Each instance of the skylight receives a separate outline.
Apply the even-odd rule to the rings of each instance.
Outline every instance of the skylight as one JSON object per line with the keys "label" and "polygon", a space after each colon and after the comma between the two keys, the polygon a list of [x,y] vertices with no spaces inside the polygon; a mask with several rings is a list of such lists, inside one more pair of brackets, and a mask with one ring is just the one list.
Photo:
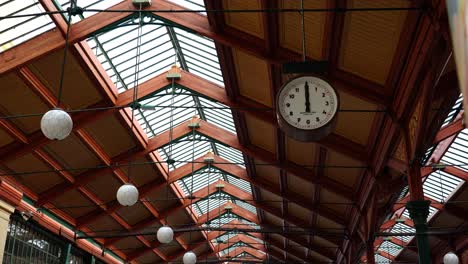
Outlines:
{"label": "skylight", "polygon": [[423,187],[424,192],[425,196],[426,196],[442,203],[446,202],[461,183],[462,185],[464,181],[456,177],[443,171],[435,171],[428,176],[424,182]]}
{"label": "skylight", "polygon": [[[233,244],[220,252],[220,256],[223,256],[228,255],[231,257],[237,256],[238,255],[243,252],[236,251],[237,248],[242,247],[246,247],[251,248],[256,251],[257,251],[261,254],[265,254],[265,253],[241,241]],[[258,259],[256,258],[254,257],[254,259]]]}
{"label": "skylight", "polygon": [[169,167],[170,171],[192,161],[192,155],[194,160],[204,155],[209,151],[213,151],[217,155],[231,162],[243,164],[244,161],[241,153],[237,150],[214,141],[196,132],[195,135],[190,134],[179,139],[176,139],[171,143],[157,150],[164,160],[167,160],[169,156],[177,162]]}
{"label": "skylight", "polygon": [[[15,46],[33,38],[38,35],[55,27],[53,22],[48,15],[38,15],[34,16],[29,16],[18,18],[9,18],[0,20],[0,53]],[[15,16],[19,15],[43,13],[45,11],[41,5],[37,0],[24,0],[20,1],[10,0],[0,0],[0,16]]]}
{"label": "skylight", "polygon": [[[416,231],[414,228],[403,223],[396,223],[392,228],[390,231],[392,233],[415,233]],[[402,241],[409,243],[414,236],[396,236],[394,237]]]}
{"label": "skylight", "polygon": [[[263,241],[244,232],[234,231],[229,231],[213,240],[211,241],[214,243],[224,244],[227,243],[228,239],[229,239],[239,234],[242,234],[247,236],[252,239],[257,241],[259,243],[263,243]],[[242,228],[241,226],[240,228]]]}
{"label": "skylight", "polygon": [[403,247],[388,241],[385,241],[379,246],[378,251],[385,252],[393,256],[396,256],[402,251]]}
{"label": "skylight", "polygon": [[225,173],[221,171],[214,167],[207,167],[193,173],[193,178],[191,174],[178,181],[179,185],[181,186],[185,196],[190,195],[190,189],[193,193],[221,179],[249,193],[251,193],[250,183],[244,180],[235,177]]}
{"label": "skylight", "polygon": [[[209,223],[211,227],[220,227],[223,225],[235,220],[241,221],[246,226],[244,227],[252,227],[257,229],[261,228],[256,224],[251,222],[235,214],[227,212],[211,220],[211,222]],[[242,228],[245,226],[240,226]]]}
{"label": "skylight", "polygon": [[457,136],[447,151],[442,158],[441,162],[446,164],[455,165],[455,167],[468,172],[468,129],[463,129]]}
{"label": "skylight", "polygon": [[[176,62],[183,71],[182,78],[187,71],[223,88],[224,84],[216,48],[212,40],[189,32],[173,24],[160,19],[150,13],[144,13],[144,23],[141,30],[141,42],[139,46],[138,83],[141,84],[168,71]],[[225,132],[236,136],[236,128],[231,110],[225,105],[206,97],[174,82],[174,86],[158,87],[158,91],[139,100],[141,107],[134,112],[135,117],[149,138],[156,137],[167,131],[188,121],[196,114],[201,119],[225,130]],[[104,31],[98,32],[87,40],[94,52],[120,93],[135,87],[137,58],[138,18],[134,13],[132,17],[109,27]],[[156,150],[164,161],[172,158],[176,162],[168,167],[172,171],[212,151],[216,155],[245,169],[243,152],[206,137],[195,130],[179,138],[173,138],[170,143]],[[207,166],[187,175],[176,182],[185,197],[219,180],[232,184],[252,195],[252,188],[249,182],[235,177],[214,167]],[[196,215],[200,216],[218,208],[223,209],[225,204],[229,202],[257,215],[257,208],[224,192],[217,192],[194,203],[192,207]],[[204,225],[217,226],[237,220],[257,229],[258,225],[230,212],[225,212]],[[202,0],[198,1],[172,1],[187,8],[204,9]]]}
{"label": "skylight", "polygon": [[387,263],[391,263],[391,260],[384,257],[378,254],[376,254],[375,257],[375,262],[379,264]]}
{"label": "skylight", "polygon": [[[149,13],[144,13],[140,49],[139,78],[140,83],[167,71],[176,61],[183,70],[190,72],[222,86],[224,84],[214,42],[210,39],[197,35],[176,27],[175,25],[161,20]],[[134,14],[133,17],[114,26],[110,30],[98,33],[87,40],[89,44],[120,92],[127,90],[135,85],[135,71],[138,35],[138,17]]]}
{"label": "skylight", "polygon": [[453,121],[461,110],[462,108],[463,97],[461,93],[459,97],[456,101],[451,110],[444,121],[442,125],[442,127],[446,126],[447,125]]}

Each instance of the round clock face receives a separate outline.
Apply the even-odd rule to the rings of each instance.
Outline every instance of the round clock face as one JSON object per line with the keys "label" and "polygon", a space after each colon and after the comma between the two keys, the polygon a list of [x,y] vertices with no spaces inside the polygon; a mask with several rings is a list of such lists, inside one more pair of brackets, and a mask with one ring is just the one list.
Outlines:
{"label": "round clock face", "polygon": [[283,86],[278,97],[277,105],[279,114],[288,124],[296,128],[304,130],[312,130],[320,128],[324,126],[330,122],[336,114],[338,106],[338,98],[333,88],[325,81],[319,78],[310,76],[303,76],[290,81]]}

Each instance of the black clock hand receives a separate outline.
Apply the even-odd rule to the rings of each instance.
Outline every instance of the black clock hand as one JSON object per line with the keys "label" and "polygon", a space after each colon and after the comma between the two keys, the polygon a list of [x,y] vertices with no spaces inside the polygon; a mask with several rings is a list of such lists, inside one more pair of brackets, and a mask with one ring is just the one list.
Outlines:
{"label": "black clock hand", "polygon": [[310,100],[309,87],[307,82],[305,82],[305,88],[304,86],[305,92],[305,105],[306,107],[305,112],[309,113],[311,112],[310,107]]}

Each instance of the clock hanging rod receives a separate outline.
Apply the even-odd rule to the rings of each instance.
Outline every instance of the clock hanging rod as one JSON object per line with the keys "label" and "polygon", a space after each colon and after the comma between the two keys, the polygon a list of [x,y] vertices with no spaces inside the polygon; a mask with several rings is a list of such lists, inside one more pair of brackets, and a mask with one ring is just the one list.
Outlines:
{"label": "clock hanging rod", "polygon": [[[307,8],[301,9],[297,8],[277,9],[214,9],[204,10],[200,9],[196,10],[177,10],[171,9],[167,10],[163,9],[145,9],[141,11],[137,10],[132,10],[122,9],[118,10],[100,9],[94,9],[80,8],[80,12],[87,13],[85,12],[102,13],[136,13],[141,12],[164,13],[296,13],[300,12],[311,13],[329,12],[334,13],[359,12],[380,12],[403,11],[424,11],[428,9],[424,7],[392,7],[372,8]],[[40,12],[29,14],[23,14],[4,16],[0,16],[0,21],[4,19],[17,18],[36,16],[60,14],[68,14],[67,9],[62,11],[56,11]]]}

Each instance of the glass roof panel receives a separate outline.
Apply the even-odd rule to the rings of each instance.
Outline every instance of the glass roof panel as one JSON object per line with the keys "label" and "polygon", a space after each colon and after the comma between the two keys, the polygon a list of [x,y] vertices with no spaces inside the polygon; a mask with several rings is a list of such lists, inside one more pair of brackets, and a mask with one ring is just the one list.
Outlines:
{"label": "glass roof panel", "polygon": [[381,264],[386,263],[391,263],[391,260],[384,257],[378,254],[375,254],[375,263]]}
{"label": "glass roof panel", "polygon": [[[169,1],[174,3],[191,10],[205,10],[204,0],[169,0]],[[205,11],[200,13],[206,15]]]}
{"label": "glass roof panel", "polygon": [[178,181],[179,184],[182,188],[182,190],[186,196],[192,193],[196,192],[201,189],[204,188],[220,179],[224,179],[225,175],[215,167],[206,167],[198,171],[194,172],[193,178],[191,174],[185,177]]}
{"label": "glass roof panel", "polygon": [[442,127],[446,126],[447,125],[453,121],[461,110],[462,107],[463,97],[461,93],[459,97],[456,101],[451,110],[444,121],[442,125]]}
{"label": "glass roof panel", "polygon": [[[194,160],[204,155],[209,151],[212,150],[211,140],[201,135],[196,134],[194,140],[192,135],[190,134],[178,140],[174,143],[167,145],[162,148],[158,149],[158,151],[161,156],[163,160],[167,160],[169,156],[176,161],[175,164],[171,165],[168,169],[172,170],[192,161],[192,155]],[[172,152],[170,151],[172,147]]]}
{"label": "glass roof panel", "polygon": [[[129,19],[119,24],[108,31],[99,33],[88,39],[88,43],[120,92],[124,91],[135,86],[135,78],[138,35],[138,19]],[[157,20],[152,17],[144,17],[146,23],[142,27],[141,34],[139,66],[138,72],[139,76],[138,82],[141,83],[153,77],[165,72],[174,64],[176,52],[174,48],[166,27],[163,22]]]}
{"label": "glass roof panel", "polygon": [[181,56],[180,60],[181,66],[183,69],[202,77],[219,85],[224,86],[224,83],[222,75],[215,45],[213,41],[205,37],[196,35],[194,34],[178,28],[174,28],[175,36],[177,38]]}
{"label": "glass roof panel", "polygon": [[233,259],[238,259],[242,258],[243,259],[248,259],[257,260],[259,259],[250,254],[245,252],[243,252],[233,257]]}
{"label": "glass roof panel", "polygon": [[379,247],[378,250],[383,252],[387,252],[389,254],[393,256],[396,256],[402,251],[403,247],[388,241],[384,241]]}
{"label": "glass roof panel", "polygon": [[[392,233],[415,233],[416,231],[415,229],[403,223],[396,223],[390,231]],[[405,242],[409,242],[413,237],[414,236],[395,236],[395,238]],[[407,211],[406,209],[405,211]]]}
{"label": "glass roof panel", "polygon": [[217,208],[219,208],[220,211],[223,210],[224,206],[227,202],[232,202],[232,198],[230,195],[223,192],[219,192],[221,193],[216,193],[209,196],[204,199],[199,201],[195,204],[198,208],[197,216],[199,216],[206,213],[211,211]]}
{"label": "glass roof panel", "polygon": [[245,235],[254,240],[258,241],[258,243],[263,243],[263,241],[255,237],[250,235],[247,233],[240,231],[230,231],[212,240],[213,243],[218,243],[219,241],[219,244],[227,242],[228,238],[231,238],[239,234],[241,234]]}
{"label": "glass roof panel", "polygon": [[[438,211],[437,209],[431,206],[429,206],[429,213],[427,221],[429,221]],[[407,217],[405,218],[411,219],[409,213],[410,212],[406,209],[405,209],[402,214],[402,216]]]}
{"label": "glass roof panel", "polygon": [[227,175],[227,181],[232,184],[236,186],[244,191],[248,192],[248,193],[252,194],[252,189],[250,183],[242,179],[237,178],[230,175]]}
{"label": "glass roof panel", "polygon": [[219,143],[216,143],[216,147],[218,152],[220,156],[231,162],[236,164],[244,168],[245,168],[245,164],[242,152],[233,148],[225,146]]}
{"label": "glass roof panel", "polygon": [[[221,127],[234,134],[236,133],[235,126],[231,110],[222,104],[200,96],[175,84],[174,90],[170,87],[152,95],[148,96],[140,101],[142,106],[140,110],[135,113],[137,119],[147,134],[149,138],[153,137],[168,130],[171,126],[171,112],[173,119],[172,128],[188,120],[195,115],[200,116],[203,120]],[[229,153],[237,161],[242,160],[237,157],[242,156],[240,153]],[[223,146],[219,146],[224,150]]]}
{"label": "glass roof panel", "polygon": [[251,222],[235,214],[231,213],[225,213],[220,216],[213,219],[212,220],[209,224],[213,227],[219,227],[232,221],[235,220],[242,222],[243,226],[247,227],[248,226],[257,229],[261,228],[256,224]]}
{"label": "glass roof panel", "polygon": [[442,203],[446,202],[458,187],[463,184],[463,180],[460,179],[443,171],[438,170],[430,174],[425,180],[423,184],[423,188],[425,196],[426,196]]}
{"label": "glass roof panel", "polygon": [[[10,18],[1,20],[0,27],[0,53],[15,46],[33,38],[34,37],[55,27],[55,25],[48,15],[37,15],[35,16],[30,16],[18,18]],[[0,16],[12,16],[41,13],[45,11],[41,5],[37,0],[24,0],[20,1],[10,0],[0,0]]]}
{"label": "glass roof panel", "polygon": [[252,206],[252,205],[241,200],[236,200],[235,203],[237,205],[255,214],[257,214],[257,211],[255,206]]}
{"label": "glass roof panel", "polygon": [[[224,83],[214,42],[210,39],[195,34],[179,28],[172,24],[163,21],[148,13],[144,13],[140,46],[139,83],[165,72],[177,61],[182,69],[222,86]],[[93,49],[120,92],[124,91],[134,86],[136,60],[138,36],[138,17],[135,16],[111,28],[107,31],[98,33],[87,41]]]}
{"label": "glass roof panel", "polygon": [[[240,241],[231,245],[227,248],[221,251],[220,254],[222,256],[227,255],[231,252],[235,250],[236,248],[243,247],[252,247],[247,244],[241,241]],[[241,252],[237,252],[235,253],[239,253]],[[259,252],[261,252],[260,250]]]}
{"label": "glass roof panel", "polygon": [[454,141],[444,155],[441,160],[442,163],[453,165],[461,170],[468,171],[468,129],[463,129],[457,136]]}
{"label": "glass roof panel", "polygon": [[[78,6],[85,9],[96,9],[103,10],[108,8],[123,1],[124,0],[92,0],[82,1],[78,0],[77,3]],[[72,19],[72,23],[75,23],[83,19],[91,16],[96,14],[98,12],[84,12],[83,15],[79,16],[73,16]],[[71,1],[67,0],[55,0],[59,5],[59,6],[62,10],[66,10],[69,6],[70,8]]]}

